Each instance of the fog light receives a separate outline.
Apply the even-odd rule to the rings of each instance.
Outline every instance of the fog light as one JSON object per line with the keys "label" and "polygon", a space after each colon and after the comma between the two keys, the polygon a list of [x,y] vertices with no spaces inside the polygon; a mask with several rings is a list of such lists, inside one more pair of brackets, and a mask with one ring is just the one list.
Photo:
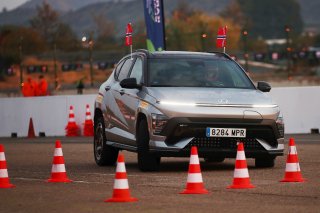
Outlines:
{"label": "fog light", "polygon": [[160,134],[161,130],[162,131],[166,124],[168,120],[168,119],[165,115],[159,114],[154,114],[150,115],[152,116],[152,124],[153,134]]}

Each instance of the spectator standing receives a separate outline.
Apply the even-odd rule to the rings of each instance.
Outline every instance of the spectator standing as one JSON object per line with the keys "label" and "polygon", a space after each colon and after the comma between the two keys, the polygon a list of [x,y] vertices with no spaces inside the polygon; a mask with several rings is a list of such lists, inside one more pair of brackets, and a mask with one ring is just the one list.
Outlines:
{"label": "spectator standing", "polygon": [[32,97],[36,95],[37,85],[38,84],[34,81],[29,77],[28,77],[26,82],[24,82],[22,89],[23,96],[26,97]]}
{"label": "spectator standing", "polygon": [[77,94],[83,94],[84,84],[82,79],[80,79],[77,83]]}
{"label": "spectator standing", "polygon": [[46,80],[43,75],[41,75],[40,74],[38,83],[37,87],[36,94],[38,96],[47,96],[48,94],[48,84]]}

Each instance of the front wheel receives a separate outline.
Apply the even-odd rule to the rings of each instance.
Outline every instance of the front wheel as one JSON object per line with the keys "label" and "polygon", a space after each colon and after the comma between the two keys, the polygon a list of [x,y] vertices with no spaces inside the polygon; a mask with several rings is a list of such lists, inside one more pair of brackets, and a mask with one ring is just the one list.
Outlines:
{"label": "front wheel", "polygon": [[160,163],[161,158],[149,153],[149,139],[150,141],[147,121],[144,119],[139,123],[137,135],[138,158],[138,165],[140,170],[143,171],[156,171],[159,169]]}
{"label": "front wheel", "polygon": [[119,150],[116,148],[107,145],[106,143],[105,128],[104,121],[102,117],[100,117],[96,119],[94,126],[94,156],[96,164],[100,166],[113,165],[114,165],[117,159]]}

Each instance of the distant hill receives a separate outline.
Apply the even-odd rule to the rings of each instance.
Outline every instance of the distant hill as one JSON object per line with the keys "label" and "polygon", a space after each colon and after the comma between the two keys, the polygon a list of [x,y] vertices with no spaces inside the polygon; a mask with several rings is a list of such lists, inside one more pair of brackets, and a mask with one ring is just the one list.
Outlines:
{"label": "distant hill", "polygon": [[[93,16],[99,15],[115,23],[116,31],[118,35],[123,35],[123,27],[127,22],[131,22],[134,24],[144,20],[143,7],[143,0],[46,0],[53,8],[59,11],[61,19],[72,27],[76,34],[80,37],[89,31],[95,30]],[[0,25],[28,25],[30,20],[36,13],[36,6],[42,3],[43,0],[31,0],[14,10],[0,13]],[[320,0],[297,0],[301,6],[301,11],[305,26],[317,28],[319,33],[320,26],[320,22],[318,9],[320,8]],[[185,0],[192,8],[205,11],[211,15],[216,15],[228,5],[233,0]],[[164,0],[164,4],[166,17],[170,17],[171,13],[182,0]]]}
{"label": "distant hill", "polygon": [[[123,2],[118,2],[98,3],[87,6],[73,12],[71,12],[63,16],[63,20],[70,25],[77,34],[89,31],[93,29],[94,25],[93,19],[93,15],[100,15],[108,20],[115,22],[116,31],[119,35],[123,34],[124,27],[128,22],[132,22],[134,25],[140,21],[144,21],[143,4],[143,0],[133,0],[135,1]],[[225,0],[222,2],[219,0],[199,0],[188,2],[191,8],[203,10],[212,15],[216,14],[228,5],[231,0]],[[172,12],[177,6],[181,0],[164,0],[165,13],[166,17],[171,16]]]}
{"label": "distant hill", "polygon": [[[55,10],[60,11],[66,12],[72,10],[78,10],[78,9],[88,5],[100,2],[104,2],[115,1],[113,0],[45,0],[46,2],[52,6]],[[41,5],[44,0],[30,0],[28,1],[19,7],[19,8],[26,9],[34,9],[39,5]],[[129,0],[121,0],[124,1],[131,1]],[[120,0],[115,0],[118,1]]]}
{"label": "distant hill", "polygon": [[319,0],[298,0],[298,1],[300,4],[301,11],[302,17],[305,23],[306,27],[311,27],[318,28],[318,32],[320,32],[320,20],[319,16],[320,2]]}

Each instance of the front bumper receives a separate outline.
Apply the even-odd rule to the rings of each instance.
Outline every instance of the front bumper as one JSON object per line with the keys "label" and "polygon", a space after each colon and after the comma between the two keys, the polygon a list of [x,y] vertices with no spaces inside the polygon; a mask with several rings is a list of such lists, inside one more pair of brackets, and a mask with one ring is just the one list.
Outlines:
{"label": "front bumper", "polygon": [[[251,158],[277,156],[283,155],[284,149],[284,139],[278,130],[275,121],[271,120],[255,120],[233,119],[220,119],[176,118],[170,120],[160,135],[153,135],[150,139],[150,152],[153,152],[160,156],[169,157],[186,157],[190,155],[190,150],[191,146],[197,146],[199,155],[201,157],[207,157],[218,156],[230,158],[235,158],[237,151],[237,142],[244,142],[246,157]],[[247,138],[224,138],[206,137],[206,127],[239,128],[247,128]]]}

